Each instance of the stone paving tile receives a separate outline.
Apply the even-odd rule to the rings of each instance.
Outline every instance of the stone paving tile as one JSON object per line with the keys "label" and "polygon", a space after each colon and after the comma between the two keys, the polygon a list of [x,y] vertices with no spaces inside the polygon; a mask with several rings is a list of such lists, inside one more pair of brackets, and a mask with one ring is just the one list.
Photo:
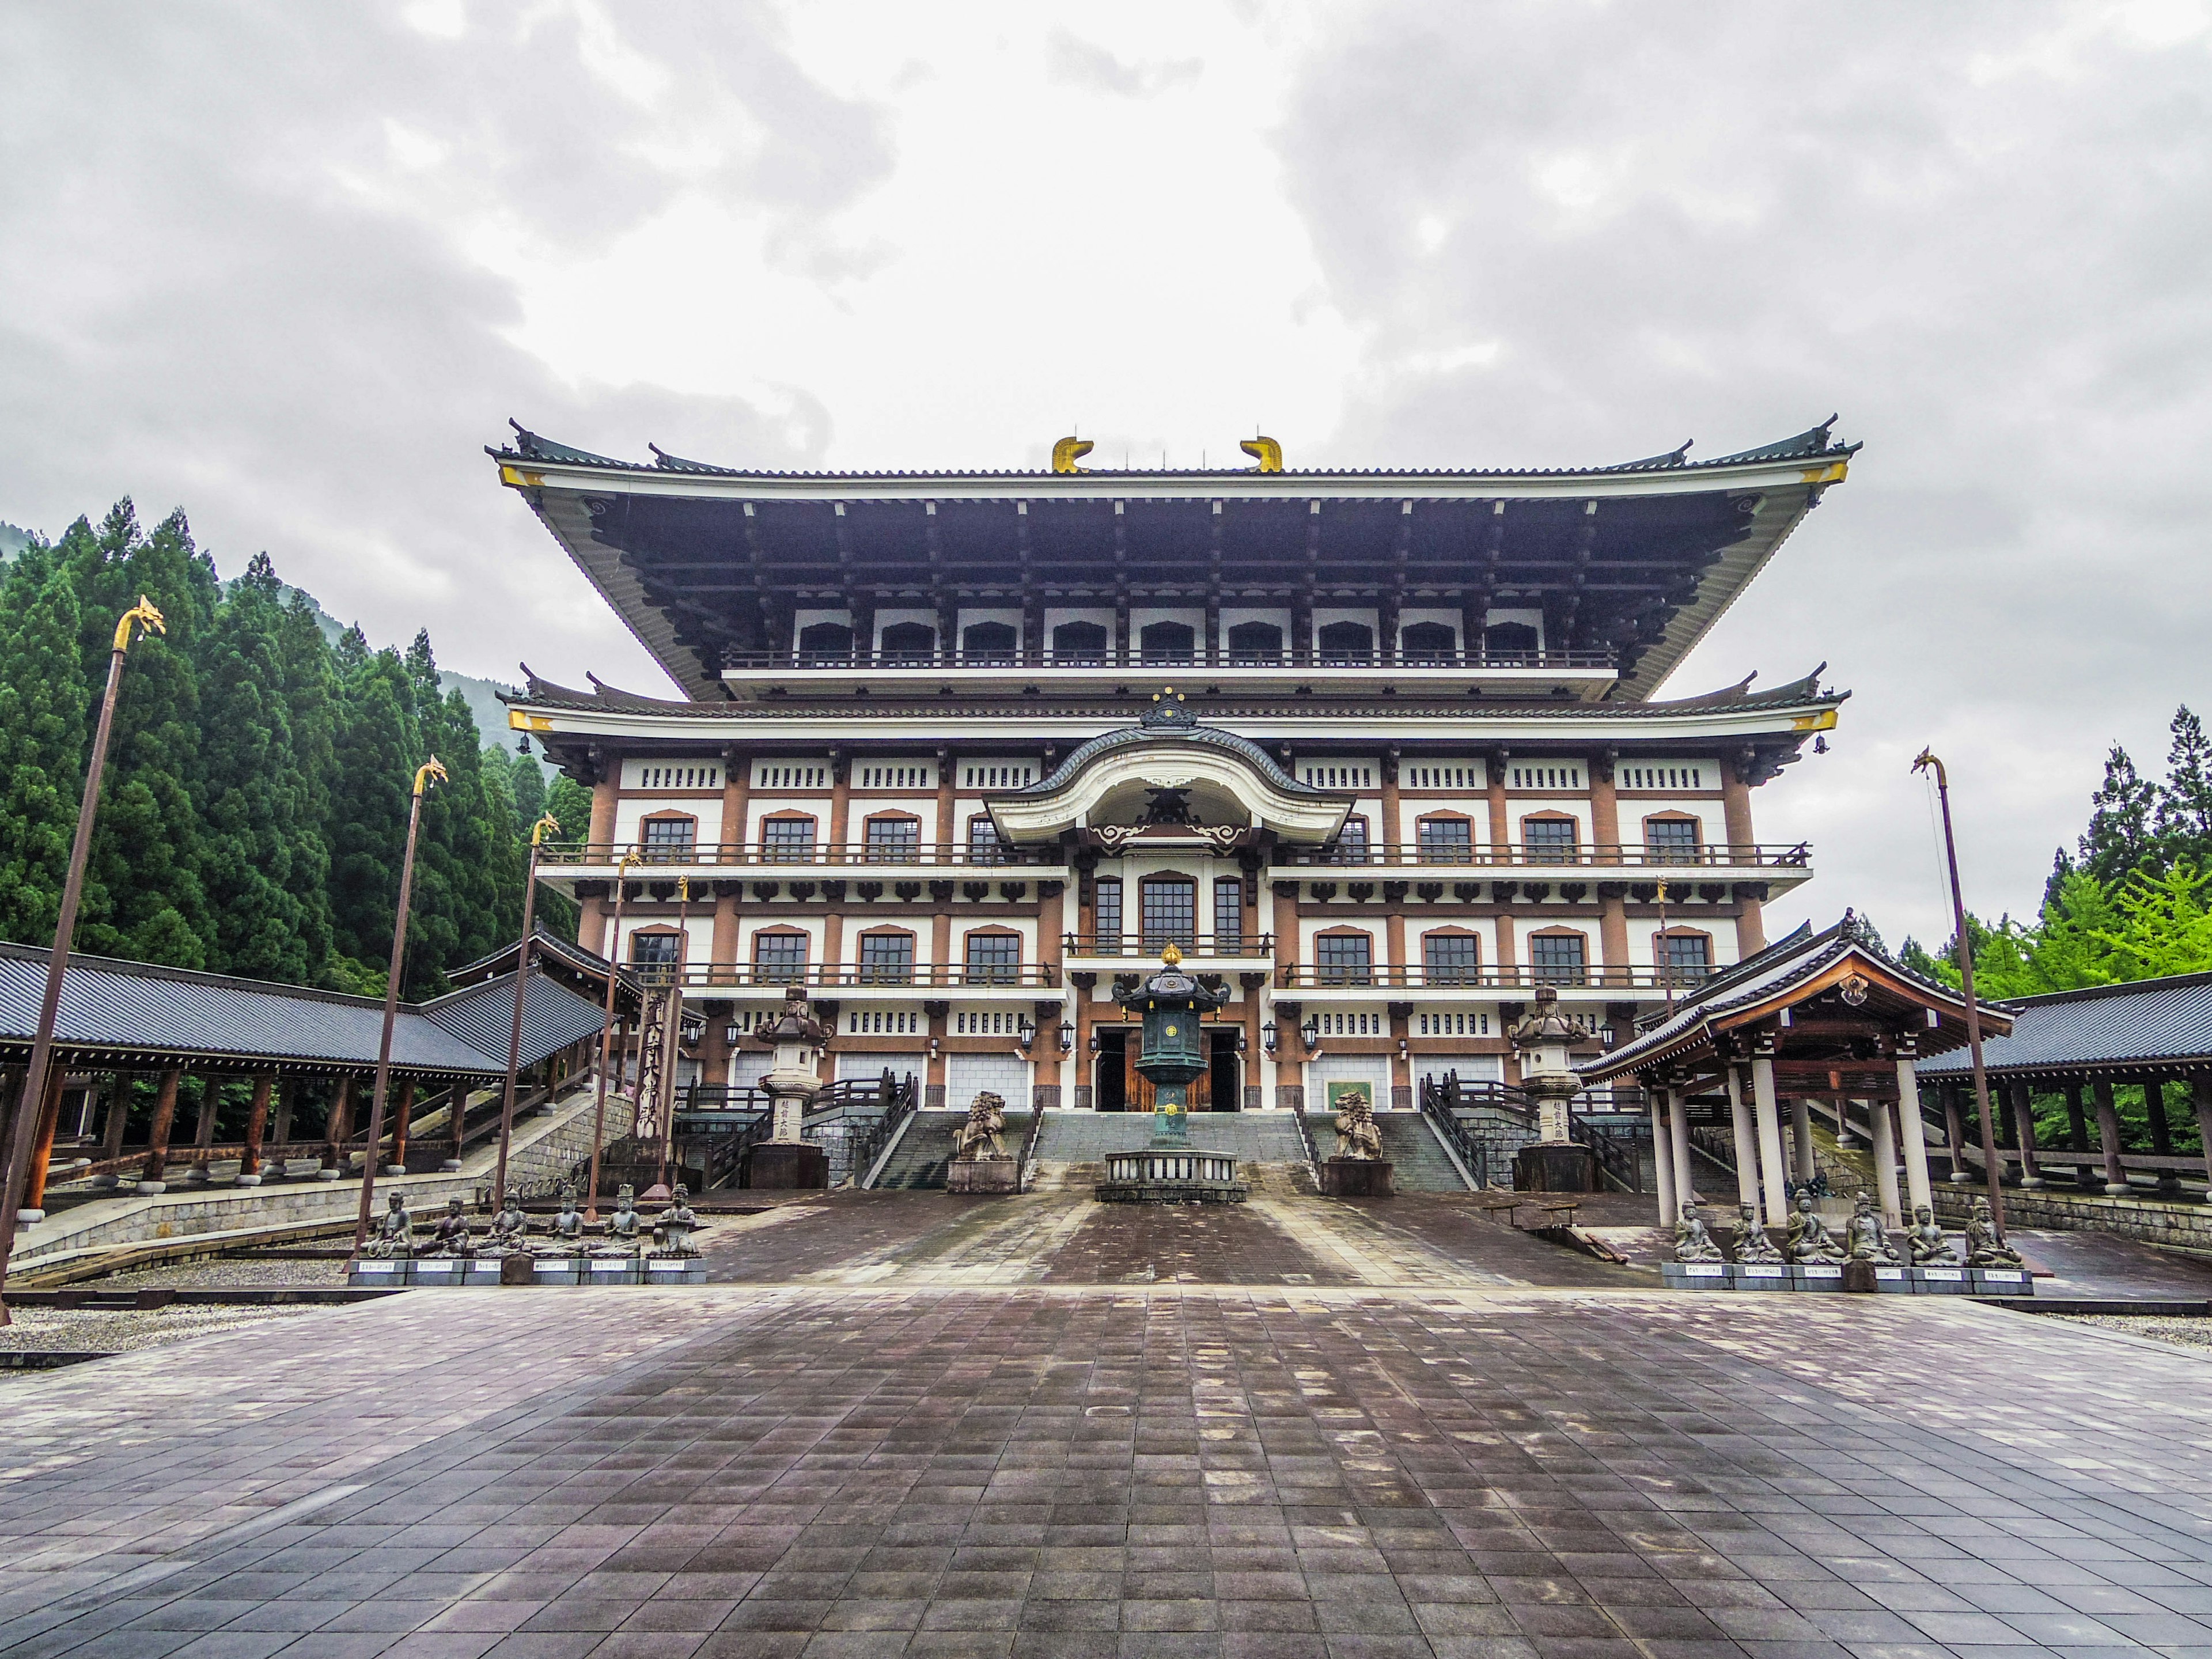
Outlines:
{"label": "stone paving tile", "polygon": [[[2212,1650],[2212,1399],[2202,1359],[2026,1316],[1929,1299],[1700,1297],[1457,1288],[1036,1285],[991,1291],[931,1288],[896,1277],[884,1285],[412,1296],[41,1376],[11,1389],[0,1486],[0,1655],[556,1656],[853,1654],[1839,1655]],[[884,1206],[894,1275],[1024,1259],[1066,1205],[976,1206]],[[1426,1274],[1458,1247],[1481,1273],[1484,1220],[1332,1206],[1308,1259],[1394,1229],[1380,1272]],[[785,1277],[837,1273],[853,1256],[805,1235],[842,1208],[805,1205],[751,1237]],[[1260,1274],[1262,1212],[1158,1238],[1213,1241],[1223,1269]]]}

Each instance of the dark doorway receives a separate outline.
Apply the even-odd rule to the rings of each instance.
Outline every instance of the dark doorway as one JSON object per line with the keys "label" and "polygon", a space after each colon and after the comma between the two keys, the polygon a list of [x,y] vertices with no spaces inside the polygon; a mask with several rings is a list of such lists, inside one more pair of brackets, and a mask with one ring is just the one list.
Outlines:
{"label": "dark doorway", "polygon": [[1127,1027],[1098,1027],[1100,1048],[1095,1061],[1095,1106],[1097,1110],[1119,1112],[1128,1109],[1127,1082],[1128,1059]]}
{"label": "dark doorway", "polygon": [[1242,1100],[1240,1056],[1237,1050],[1238,1033],[1233,1030],[1210,1033],[1210,1111],[1228,1112],[1240,1110]]}

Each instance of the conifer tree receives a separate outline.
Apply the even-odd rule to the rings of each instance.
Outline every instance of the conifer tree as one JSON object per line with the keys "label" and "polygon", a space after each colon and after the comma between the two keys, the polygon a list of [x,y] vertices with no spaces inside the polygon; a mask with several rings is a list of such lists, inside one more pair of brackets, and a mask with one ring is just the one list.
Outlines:
{"label": "conifer tree", "polygon": [[2115,743],[2108,754],[2103,782],[2092,799],[2093,811],[2089,825],[2080,843],[2080,867],[2107,885],[2118,881],[2149,860],[2154,852],[2154,817],[2157,798],[2157,786],[2142,779],[2124,747]]}
{"label": "conifer tree", "polygon": [[307,958],[325,975],[332,947],[331,833],[337,696],[337,656],[325,639],[310,601],[295,591],[285,608],[280,625],[279,650],[291,735],[295,830],[288,886],[300,903],[300,924]]}
{"label": "conifer tree", "polygon": [[347,959],[344,969],[355,983],[381,976],[381,964],[388,959],[413,771],[422,759],[411,714],[412,695],[405,669],[396,651],[370,653],[357,626],[343,636],[336,652],[340,662],[354,665],[343,684],[337,740],[331,836],[331,905],[335,955]]}
{"label": "conifer tree", "polygon": [[2185,704],[2179,708],[2172,722],[2167,775],[2158,792],[2154,823],[2160,860],[2167,866],[2185,862],[2199,868],[2212,867],[2212,745],[2198,717]]}
{"label": "conifer tree", "polygon": [[47,944],[56,924],[79,802],[87,744],[86,697],[78,658],[79,610],[73,586],[53,550],[35,542],[8,568],[0,584],[0,939]]}

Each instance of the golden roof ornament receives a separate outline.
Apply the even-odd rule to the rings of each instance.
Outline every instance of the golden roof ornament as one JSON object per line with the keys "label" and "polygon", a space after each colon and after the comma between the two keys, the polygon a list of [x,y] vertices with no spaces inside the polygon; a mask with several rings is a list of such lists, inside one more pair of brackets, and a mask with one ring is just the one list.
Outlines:
{"label": "golden roof ornament", "polygon": [[1255,435],[1255,439],[1240,441],[1239,447],[1243,453],[1256,459],[1259,464],[1256,470],[1262,473],[1279,473],[1284,471],[1282,448],[1279,441],[1262,435]]}
{"label": "golden roof ornament", "polygon": [[1096,447],[1092,441],[1085,441],[1071,434],[1056,441],[1052,450],[1052,471],[1060,474],[1073,474],[1085,470],[1079,467],[1076,463]]}

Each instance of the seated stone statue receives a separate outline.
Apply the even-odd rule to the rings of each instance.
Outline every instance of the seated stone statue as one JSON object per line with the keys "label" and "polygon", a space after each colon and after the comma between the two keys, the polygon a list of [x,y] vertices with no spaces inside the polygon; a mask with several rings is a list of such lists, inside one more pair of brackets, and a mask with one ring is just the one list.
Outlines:
{"label": "seated stone statue", "polygon": [[501,1256],[529,1249],[526,1238],[527,1223],[518,1192],[511,1190],[506,1194],[502,1207],[495,1214],[483,1249],[486,1255]]}
{"label": "seated stone statue", "polygon": [[449,1198],[446,1212],[435,1223],[430,1245],[424,1254],[432,1256],[472,1258],[477,1253],[470,1231],[463,1199],[456,1196]]}
{"label": "seated stone statue", "polygon": [[1363,1090],[1348,1094],[1344,1109],[1334,1119],[1334,1125],[1338,1139],[1335,1158],[1361,1160],[1378,1160],[1381,1154],[1380,1133],[1373,1116],[1371,1100]]}
{"label": "seated stone statue", "polygon": [[362,1252],[363,1255],[381,1259],[402,1259],[412,1256],[412,1217],[405,1206],[403,1194],[394,1191],[388,1194],[386,1212],[378,1221]]}
{"label": "seated stone statue", "polygon": [[978,1092],[970,1105],[967,1120],[955,1130],[956,1158],[963,1160],[984,1158],[1003,1158],[1006,1156],[1002,1141],[1005,1103],[1002,1097],[988,1091]]}
{"label": "seated stone statue", "polygon": [[1760,1224],[1756,1205],[1746,1203],[1740,1206],[1739,1223],[1735,1243],[1736,1261],[1741,1264],[1774,1264],[1783,1261],[1782,1254]]}
{"label": "seated stone statue", "polygon": [[1798,1264],[1838,1265],[1844,1260],[1843,1249],[1814,1211],[1811,1194],[1801,1192],[1789,1223],[1786,1249],[1788,1261]]}
{"label": "seated stone statue", "polygon": [[626,1182],[619,1188],[616,1208],[605,1224],[606,1243],[590,1252],[595,1256],[605,1257],[629,1256],[638,1254],[643,1218],[635,1207],[634,1188]]}
{"label": "seated stone statue", "polygon": [[2020,1267],[2025,1265],[2022,1256],[1999,1239],[1986,1198],[1976,1199],[1966,1235],[1966,1259],[1968,1265],[1977,1267]]}
{"label": "seated stone statue", "polygon": [[654,1230],[660,1241],[658,1255],[674,1257],[690,1257],[697,1254],[688,1243],[696,1226],[696,1217],[688,1204],[688,1188],[679,1183],[673,1189],[670,1203],[657,1221]]}
{"label": "seated stone statue", "polygon": [[1881,1217],[1874,1212],[1871,1196],[1862,1190],[1856,1199],[1854,1212],[1845,1228],[1850,1261],[1896,1264],[1899,1259],[1896,1249],[1889,1242]]}
{"label": "seated stone statue", "polygon": [[1923,1204],[1915,1207],[1912,1225],[1906,1231],[1905,1238],[1912,1265],[1948,1267],[1958,1265],[1948,1237],[1935,1218],[1930,1206]]}
{"label": "seated stone statue", "polygon": [[1695,1206],[1683,1206],[1675,1228],[1674,1258],[1678,1262],[1691,1263],[1718,1262],[1723,1260],[1719,1247],[1711,1238]]}
{"label": "seated stone statue", "polygon": [[584,1219],[576,1200],[576,1194],[573,1186],[563,1186],[561,1194],[561,1208],[551,1224],[550,1239],[534,1252],[549,1256],[568,1256],[583,1254]]}

